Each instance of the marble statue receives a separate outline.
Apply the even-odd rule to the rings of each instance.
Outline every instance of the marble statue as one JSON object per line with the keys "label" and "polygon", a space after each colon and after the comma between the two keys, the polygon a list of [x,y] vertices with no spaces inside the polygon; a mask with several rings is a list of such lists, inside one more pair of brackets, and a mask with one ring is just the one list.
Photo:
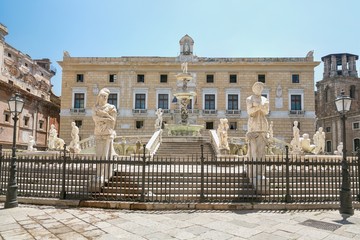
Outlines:
{"label": "marble statue", "polygon": [[79,129],[74,122],[71,123],[72,129],[71,133],[72,141],[70,143],[69,147],[70,151],[76,153],[80,153],[81,149],[80,150],[79,139]]}
{"label": "marble statue", "polygon": [[302,152],[307,153],[313,153],[314,148],[315,150],[315,145],[310,143],[312,142],[311,141],[309,137],[309,134],[305,133],[304,133],[300,139],[300,145]]}
{"label": "marble statue", "polygon": [[54,124],[51,124],[49,132],[48,143],[48,148],[49,150],[53,150],[56,149],[56,142],[58,134]]}
{"label": "marble statue", "polygon": [[337,150],[335,151],[334,152],[335,155],[341,155],[342,157],[343,153],[343,142],[340,142],[338,146],[337,145]]}
{"label": "marble statue", "polygon": [[290,144],[291,144],[292,148],[292,151],[295,153],[300,153],[301,149],[300,144],[300,131],[298,127],[298,121],[294,121],[293,126],[294,124],[293,129],[293,138]]}
{"label": "marble statue", "polygon": [[188,63],[187,62],[183,62],[181,65],[181,68],[184,74],[185,72],[187,75],[188,71]]}
{"label": "marble statue", "polygon": [[282,88],[280,84],[281,83],[279,83],[276,89],[275,105],[275,108],[283,108],[283,101],[282,92]]}
{"label": "marble statue", "polygon": [[225,150],[229,150],[228,135],[228,131],[229,129],[228,120],[225,118],[221,119],[220,118],[220,123],[217,129],[217,133],[219,140],[219,146],[220,150],[224,149]]}
{"label": "marble statue", "polygon": [[162,108],[158,108],[155,114],[156,114],[157,118],[155,121],[155,130],[160,130],[162,127],[163,118],[162,114],[163,116],[163,112]]}
{"label": "marble statue", "polygon": [[[246,135],[248,143],[248,158],[252,161],[259,161],[264,160],[266,152],[266,148],[268,145],[268,122],[265,115],[269,114],[269,103],[268,99],[262,96],[261,94],[265,85],[261,82],[255,82],[252,87],[253,95],[247,97],[246,102],[248,117],[248,131]],[[260,165],[251,169],[248,173],[251,180],[257,192],[261,193],[265,193],[269,190],[264,186],[270,186],[263,181],[268,181],[264,175],[265,171],[265,167]],[[257,185],[261,182],[265,185]]]}
{"label": "marble statue", "polygon": [[268,141],[267,150],[267,154],[271,155],[275,154],[273,152],[273,148],[277,147],[275,146],[275,142],[273,132],[273,121],[270,121],[268,129],[268,138],[267,136]]}
{"label": "marble statue", "polygon": [[315,146],[316,146],[314,150],[314,154],[317,154],[324,153],[325,149],[325,132],[323,132],[323,128],[321,127],[319,127],[318,131],[314,134],[313,139]]}
{"label": "marble statue", "polygon": [[[96,147],[96,158],[104,160],[111,160],[116,155],[113,144],[114,139],[116,135],[115,128],[116,119],[117,115],[117,111],[115,106],[108,103],[107,102],[110,91],[106,88],[104,88],[99,91],[96,102],[93,108],[93,118],[95,125],[94,133],[95,137]],[[97,164],[97,177],[96,183],[103,183],[104,180],[109,178],[112,171],[109,164]]]}
{"label": "marble statue", "polygon": [[38,149],[34,148],[35,143],[36,144],[33,136],[31,135],[30,134],[27,146],[27,150],[30,151],[35,151]]}

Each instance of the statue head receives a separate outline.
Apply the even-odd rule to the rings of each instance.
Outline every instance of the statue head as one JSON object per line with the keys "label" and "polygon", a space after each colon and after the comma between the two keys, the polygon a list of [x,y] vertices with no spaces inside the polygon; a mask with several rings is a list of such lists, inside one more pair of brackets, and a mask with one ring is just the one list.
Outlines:
{"label": "statue head", "polygon": [[101,105],[101,106],[106,104],[107,102],[108,97],[110,93],[110,90],[106,88],[104,88],[100,90],[97,97],[96,105]]}
{"label": "statue head", "polygon": [[253,93],[257,95],[261,95],[262,92],[264,87],[264,83],[260,82],[255,82],[252,87],[252,89]]}

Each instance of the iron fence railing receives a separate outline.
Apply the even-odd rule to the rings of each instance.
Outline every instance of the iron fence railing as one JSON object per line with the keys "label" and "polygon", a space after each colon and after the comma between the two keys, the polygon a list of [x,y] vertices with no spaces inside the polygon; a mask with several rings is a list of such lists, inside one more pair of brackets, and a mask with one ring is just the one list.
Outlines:
{"label": "iron fence railing", "polygon": [[[144,154],[135,155],[106,160],[64,154],[58,156],[46,157],[18,156],[17,161],[17,172],[18,196],[39,197],[86,200],[87,199],[150,202],[269,202],[312,202],[323,203],[339,201],[339,193],[341,186],[341,159],[337,157],[330,157],[322,158],[315,156],[308,157],[292,156],[268,156],[264,159],[256,161],[250,161],[245,157],[225,157],[204,156],[201,146],[199,155],[189,156],[182,158],[149,156]],[[360,201],[359,168],[360,153],[357,157],[347,157],[351,181],[353,201]],[[0,154],[0,195],[6,194],[11,160],[11,156],[4,154]]]}

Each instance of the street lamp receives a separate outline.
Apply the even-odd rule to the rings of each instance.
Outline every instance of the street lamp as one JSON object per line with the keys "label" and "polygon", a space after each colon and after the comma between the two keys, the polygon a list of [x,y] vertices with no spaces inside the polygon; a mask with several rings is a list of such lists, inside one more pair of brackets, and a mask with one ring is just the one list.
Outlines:
{"label": "street lamp", "polygon": [[13,115],[14,124],[13,131],[13,137],[12,154],[10,170],[10,175],[7,189],[5,205],[3,206],[6,208],[11,208],[16,207],[18,206],[17,197],[17,191],[18,187],[16,179],[17,166],[16,165],[16,134],[18,115],[22,112],[24,104],[24,100],[22,99],[18,93],[16,93],[14,97],[13,95],[8,102],[9,107],[10,111]]}
{"label": "street lamp", "polygon": [[344,90],[342,90],[341,95],[336,98],[335,102],[337,110],[341,115],[342,123],[343,150],[342,169],[342,183],[340,193],[340,207],[339,211],[342,216],[344,221],[349,217],[353,215],[354,211],[352,205],[352,199],[350,179],[350,175],[348,169],[348,163],[346,157],[346,131],[345,124],[346,118],[345,114],[350,110],[351,102],[351,98],[344,95]]}

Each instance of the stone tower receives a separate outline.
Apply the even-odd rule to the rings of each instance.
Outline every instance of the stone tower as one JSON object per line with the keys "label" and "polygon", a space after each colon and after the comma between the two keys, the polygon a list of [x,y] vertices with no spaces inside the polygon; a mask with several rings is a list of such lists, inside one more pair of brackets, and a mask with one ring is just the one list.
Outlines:
{"label": "stone tower", "polygon": [[347,115],[346,130],[347,144],[346,148],[350,156],[360,145],[360,79],[359,79],[356,67],[356,62],[358,59],[358,55],[346,53],[338,53],[336,54],[330,54],[321,58],[324,63],[323,79],[316,84],[317,90],[315,99],[316,103],[315,106],[317,121],[317,128],[322,126],[326,133],[326,150],[328,153],[332,153],[343,139],[341,132],[341,125],[340,114],[338,113],[334,102],[336,97],[340,95],[341,90],[344,90],[346,95],[352,98],[351,108]]}

